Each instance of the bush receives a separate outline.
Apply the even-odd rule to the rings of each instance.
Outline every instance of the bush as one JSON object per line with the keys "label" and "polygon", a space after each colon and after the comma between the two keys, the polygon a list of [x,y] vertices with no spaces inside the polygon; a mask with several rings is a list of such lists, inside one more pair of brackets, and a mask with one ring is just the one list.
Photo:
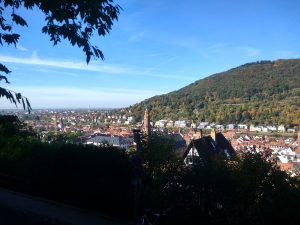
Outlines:
{"label": "bush", "polygon": [[58,143],[54,144],[43,143],[32,138],[13,137],[11,138],[6,138],[5,142],[1,142],[0,151],[0,173],[16,178],[9,182],[10,186],[18,190],[21,190],[78,206],[95,210],[108,214],[121,217],[127,217],[131,215],[131,186],[130,182],[131,174],[131,164],[125,152],[112,147],[102,147],[67,144]]}

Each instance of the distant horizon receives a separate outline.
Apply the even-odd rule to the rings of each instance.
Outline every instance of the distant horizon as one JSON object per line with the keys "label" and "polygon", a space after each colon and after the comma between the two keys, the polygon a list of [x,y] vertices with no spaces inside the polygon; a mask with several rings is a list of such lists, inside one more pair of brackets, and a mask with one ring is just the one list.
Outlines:
{"label": "distant horizon", "polygon": [[[123,109],[121,108],[113,108],[97,107],[92,107],[94,108],[90,107],[91,108],[87,107],[87,108],[84,107],[80,108],[82,107],[76,108],[67,108],[69,107],[63,108],[57,108],[53,107],[55,108],[33,108],[31,111],[49,110],[108,110]],[[14,108],[16,109],[10,108],[0,108],[0,112],[3,111],[23,111],[25,112],[28,111],[20,108]]]}

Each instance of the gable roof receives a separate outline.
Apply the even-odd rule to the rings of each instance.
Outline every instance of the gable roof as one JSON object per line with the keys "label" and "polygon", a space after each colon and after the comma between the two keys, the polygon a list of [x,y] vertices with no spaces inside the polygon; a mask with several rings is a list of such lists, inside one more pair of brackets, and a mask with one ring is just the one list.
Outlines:
{"label": "gable roof", "polygon": [[219,147],[224,151],[227,150],[227,152],[231,157],[234,153],[234,149],[231,144],[225,137],[222,133],[216,133],[216,142]]}
{"label": "gable roof", "polygon": [[233,156],[234,152],[234,150],[232,146],[229,141],[225,138],[223,134],[219,133],[216,133],[216,140],[213,139],[210,135],[202,137],[202,138],[194,140],[192,140],[186,149],[182,156],[184,160],[187,156],[192,147],[194,147],[198,153],[198,154],[202,159],[204,161],[211,160],[209,159],[219,152],[223,152],[229,159]]}
{"label": "gable roof", "polygon": [[176,151],[177,149],[186,148],[187,146],[185,139],[179,134],[177,133],[175,134],[169,134],[165,136],[166,138],[171,140],[174,141]]}

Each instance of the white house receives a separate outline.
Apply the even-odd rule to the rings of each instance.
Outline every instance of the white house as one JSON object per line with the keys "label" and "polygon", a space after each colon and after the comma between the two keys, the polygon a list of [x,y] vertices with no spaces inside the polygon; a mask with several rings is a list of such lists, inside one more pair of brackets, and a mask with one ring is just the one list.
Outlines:
{"label": "white house", "polygon": [[219,124],[214,127],[218,130],[224,130],[224,125],[219,125]]}
{"label": "white house", "polygon": [[210,123],[208,122],[200,122],[199,127],[198,125],[198,129],[203,129]]}
{"label": "white house", "polygon": [[166,127],[173,127],[174,126],[174,122],[171,120],[167,122]]}
{"label": "white house", "polygon": [[174,126],[180,128],[185,128],[186,126],[186,121],[182,120],[178,120],[180,121],[175,121]]}
{"label": "white house", "polygon": [[269,131],[267,127],[263,126],[262,128],[262,132],[268,132]]}
{"label": "white house", "polygon": [[271,125],[267,126],[268,130],[271,131],[277,131],[277,130],[276,126],[272,126]]}
{"label": "white house", "polygon": [[225,127],[228,127],[226,128],[232,130],[235,129],[235,124],[229,124]]}
{"label": "white house", "polygon": [[251,132],[255,132],[256,130],[256,128],[252,123],[249,128],[250,133]]}
{"label": "white house", "polygon": [[296,131],[296,130],[292,128],[288,128],[290,129],[287,129],[287,132],[291,133],[295,133]]}
{"label": "white house", "polygon": [[243,129],[247,130],[248,128],[249,127],[245,124],[238,124],[238,129]]}
{"label": "white house", "polygon": [[155,127],[165,128],[164,127],[166,126],[167,122],[167,120],[160,120],[155,122]]}
{"label": "white house", "polygon": [[285,132],[285,130],[286,130],[284,125],[279,125],[278,128],[278,132]]}

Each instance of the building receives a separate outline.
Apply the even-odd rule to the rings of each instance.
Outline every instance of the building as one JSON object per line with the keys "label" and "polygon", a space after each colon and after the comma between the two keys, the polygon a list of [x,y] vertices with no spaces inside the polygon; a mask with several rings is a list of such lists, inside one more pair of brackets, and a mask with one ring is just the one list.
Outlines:
{"label": "building", "polygon": [[179,121],[175,121],[174,126],[178,128],[186,128],[187,124],[186,126],[186,121],[182,120],[177,120]]}
{"label": "building", "polygon": [[288,130],[287,128],[287,132],[291,133],[295,133],[297,131],[293,128],[289,128]]}
{"label": "building", "polygon": [[201,136],[201,138],[193,140],[190,143],[183,154],[182,157],[186,165],[190,165],[196,162],[196,161],[200,162],[204,164],[210,162],[211,160],[215,155],[220,153],[225,155],[228,159],[232,158],[234,154],[234,150],[232,146],[229,141],[225,138],[223,134],[214,130],[212,130],[211,135],[205,136]]}
{"label": "building", "polygon": [[157,127],[162,128],[166,127],[166,125],[168,121],[166,120],[158,120],[160,121],[156,121],[154,126]]}
{"label": "building", "polygon": [[96,136],[91,138],[86,141],[86,144],[92,144],[97,146],[101,146],[106,145],[112,146],[124,149],[128,150],[127,149],[132,145],[133,141],[132,138],[125,138],[118,136],[106,136],[102,135],[100,136]]}
{"label": "building", "polygon": [[216,129],[220,131],[223,131],[225,129],[224,126],[225,125],[219,125],[219,124],[215,126]]}
{"label": "building", "polygon": [[168,139],[172,140],[174,143],[175,147],[175,151],[176,155],[180,155],[181,152],[184,152],[187,147],[186,141],[185,140],[182,134],[176,133],[174,134],[170,134],[163,136],[166,137]]}
{"label": "building", "polygon": [[149,136],[151,131],[150,116],[148,109],[146,109],[144,115],[143,126],[143,130],[145,134]]}
{"label": "building", "polygon": [[295,157],[297,162],[300,162],[300,147],[298,146],[295,150]]}
{"label": "building", "polygon": [[274,132],[278,131],[277,130],[276,126],[270,125],[268,127],[267,125],[268,131]]}
{"label": "building", "polygon": [[225,127],[230,130],[234,130],[236,126],[234,125],[236,124],[229,124]]}
{"label": "building", "polygon": [[278,132],[285,132],[285,130],[286,130],[284,125],[279,125],[278,128]]}
{"label": "building", "polygon": [[173,127],[174,126],[174,122],[171,120],[167,122],[166,127]]}
{"label": "building", "polygon": [[238,124],[237,127],[238,125],[238,129],[240,129],[247,130],[248,128],[249,127],[245,124]]}
{"label": "building", "polygon": [[207,125],[209,125],[209,122],[200,122],[199,127],[198,125],[198,129],[202,129],[206,128]]}
{"label": "building", "polygon": [[253,132],[257,131],[257,127],[252,124],[251,124],[249,128],[249,131],[252,132]]}

